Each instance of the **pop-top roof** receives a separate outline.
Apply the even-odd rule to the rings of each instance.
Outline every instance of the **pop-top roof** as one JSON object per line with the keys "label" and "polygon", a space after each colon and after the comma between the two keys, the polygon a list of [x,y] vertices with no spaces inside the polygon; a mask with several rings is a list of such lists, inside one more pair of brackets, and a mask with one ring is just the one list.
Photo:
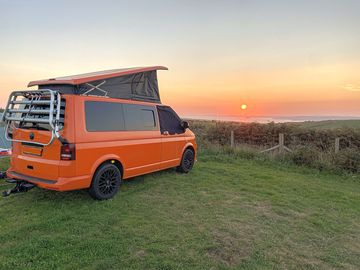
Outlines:
{"label": "pop-top roof", "polygon": [[139,67],[127,68],[108,70],[95,72],[76,75],[60,77],[47,79],[43,80],[33,81],[29,82],[28,87],[38,85],[61,84],[78,85],[84,83],[105,79],[133,74],[145,72],[149,71],[162,70],[168,70],[168,68],[163,66],[153,66],[149,67]]}

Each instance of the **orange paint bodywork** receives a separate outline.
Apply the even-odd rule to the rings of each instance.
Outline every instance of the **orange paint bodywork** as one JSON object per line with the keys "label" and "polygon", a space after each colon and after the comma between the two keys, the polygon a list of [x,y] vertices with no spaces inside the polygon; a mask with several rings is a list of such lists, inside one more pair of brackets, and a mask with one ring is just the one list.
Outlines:
{"label": "orange paint bodywork", "polygon": [[[95,171],[102,163],[112,161],[121,168],[123,179],[127,179],[136,176],[178,166],[180,162],[185,149],[191,147],[196,153],[197,147],[194,134],[187,128],[183,134],[167,135],[161,134],[158,117],[156,117],[156,130],[150,131],[110,131],[90,132],[86,130],[85,115],[85,101],[101,101],[144,105],[156,107],[154,103],[90,96],[62,95],[66,102],[64,127],[59,134],[70,143],[76,145],[75,160],[60,160],[61,142],[56,139],[48,146],[41,147],[32,145],[25,145],[20,142],[13,142],[13,148],[11,160],[11,166],[7,172],[7,176],[11,178],[28,181],[42,188],[63,191],[89,188]],[[50,131],[30,129],[14,129],[13,138],[27,140],[31,132],[35,134],[36,140],[44,143],[48,141],[51,135]]]}

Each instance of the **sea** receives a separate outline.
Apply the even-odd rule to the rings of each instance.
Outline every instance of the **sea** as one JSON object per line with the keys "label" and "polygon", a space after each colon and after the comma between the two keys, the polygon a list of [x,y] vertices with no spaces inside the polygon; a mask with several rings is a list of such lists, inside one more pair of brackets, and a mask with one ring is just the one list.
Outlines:
{"label": "sea", "polygon": [[209,120],[223,121],[240,122],[247,122],[268,123],[273,122],[277,123],[296,122],[315,121],[338,120],[360,120],[360,116],[298,116],[300,115],[292,116],[250,116],[228,115],[182,115],[182,118],[186,119]]}

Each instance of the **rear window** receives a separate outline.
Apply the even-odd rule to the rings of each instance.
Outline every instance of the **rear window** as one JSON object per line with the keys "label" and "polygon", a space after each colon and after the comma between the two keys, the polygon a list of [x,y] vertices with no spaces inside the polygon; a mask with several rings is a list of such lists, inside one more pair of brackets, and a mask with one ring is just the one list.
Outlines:
{"label": "rear window", "polygon": [[109,102],[87,101],[85,105],[86,127],[87,131],[137,131],[157,130],[156,121],[155,107],[143,105],[127,104]]}
{"label": "rear window", "polygon": [[[25,122],[19,121],[15,121],[15,125],[17,128],[28,129],[49,130],[51,130],[50,124],[40,123]],[[22,118],[22,117],[38,119],[48,119],[49,115],[45,113],[44,114],[36,113],[17,113],[16,117]],[[65,107],[66,103],[65,99],[61,99],[61,106],[59,124],[59,130],[63,129],[64,125],[65,113]],[[42,111],[49,110],[49,105],[31,105],[32,107],[31,111]],[[22,104],[20,105],[16,105],[15,109],[29,109],[29,105],[26,105]],[[56,116],[56,111],[54,111],[53,119],[54,118],[55,120]],[[23,100],[27,100],[25,97]]]}

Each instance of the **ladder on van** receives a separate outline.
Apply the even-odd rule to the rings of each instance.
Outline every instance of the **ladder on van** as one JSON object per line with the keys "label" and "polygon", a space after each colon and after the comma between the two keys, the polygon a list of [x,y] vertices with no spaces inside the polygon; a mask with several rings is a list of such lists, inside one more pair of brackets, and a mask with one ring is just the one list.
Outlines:
{"label": "ladder on van", "polygon": [[[60,125],[60,116],[63,111],[61,97],[60,93],[56,91],[48,89],[43,89],[41,90],[33,90],[15,91],[10,94],[7,104],[1,119],[5,124],[5,138],[10,141],[37,144],[35,145],[46,146],[51,144],[56,137],[63,143],[67,142],[59,135]],[[29,138],[31,140],[26,140],[14,139],[12,135],[12,131],[14,128],[20,128],[29,124],[34,127],[41,125],[46,125],[51,133],[51,137],[47,143],[39,142]]]}

